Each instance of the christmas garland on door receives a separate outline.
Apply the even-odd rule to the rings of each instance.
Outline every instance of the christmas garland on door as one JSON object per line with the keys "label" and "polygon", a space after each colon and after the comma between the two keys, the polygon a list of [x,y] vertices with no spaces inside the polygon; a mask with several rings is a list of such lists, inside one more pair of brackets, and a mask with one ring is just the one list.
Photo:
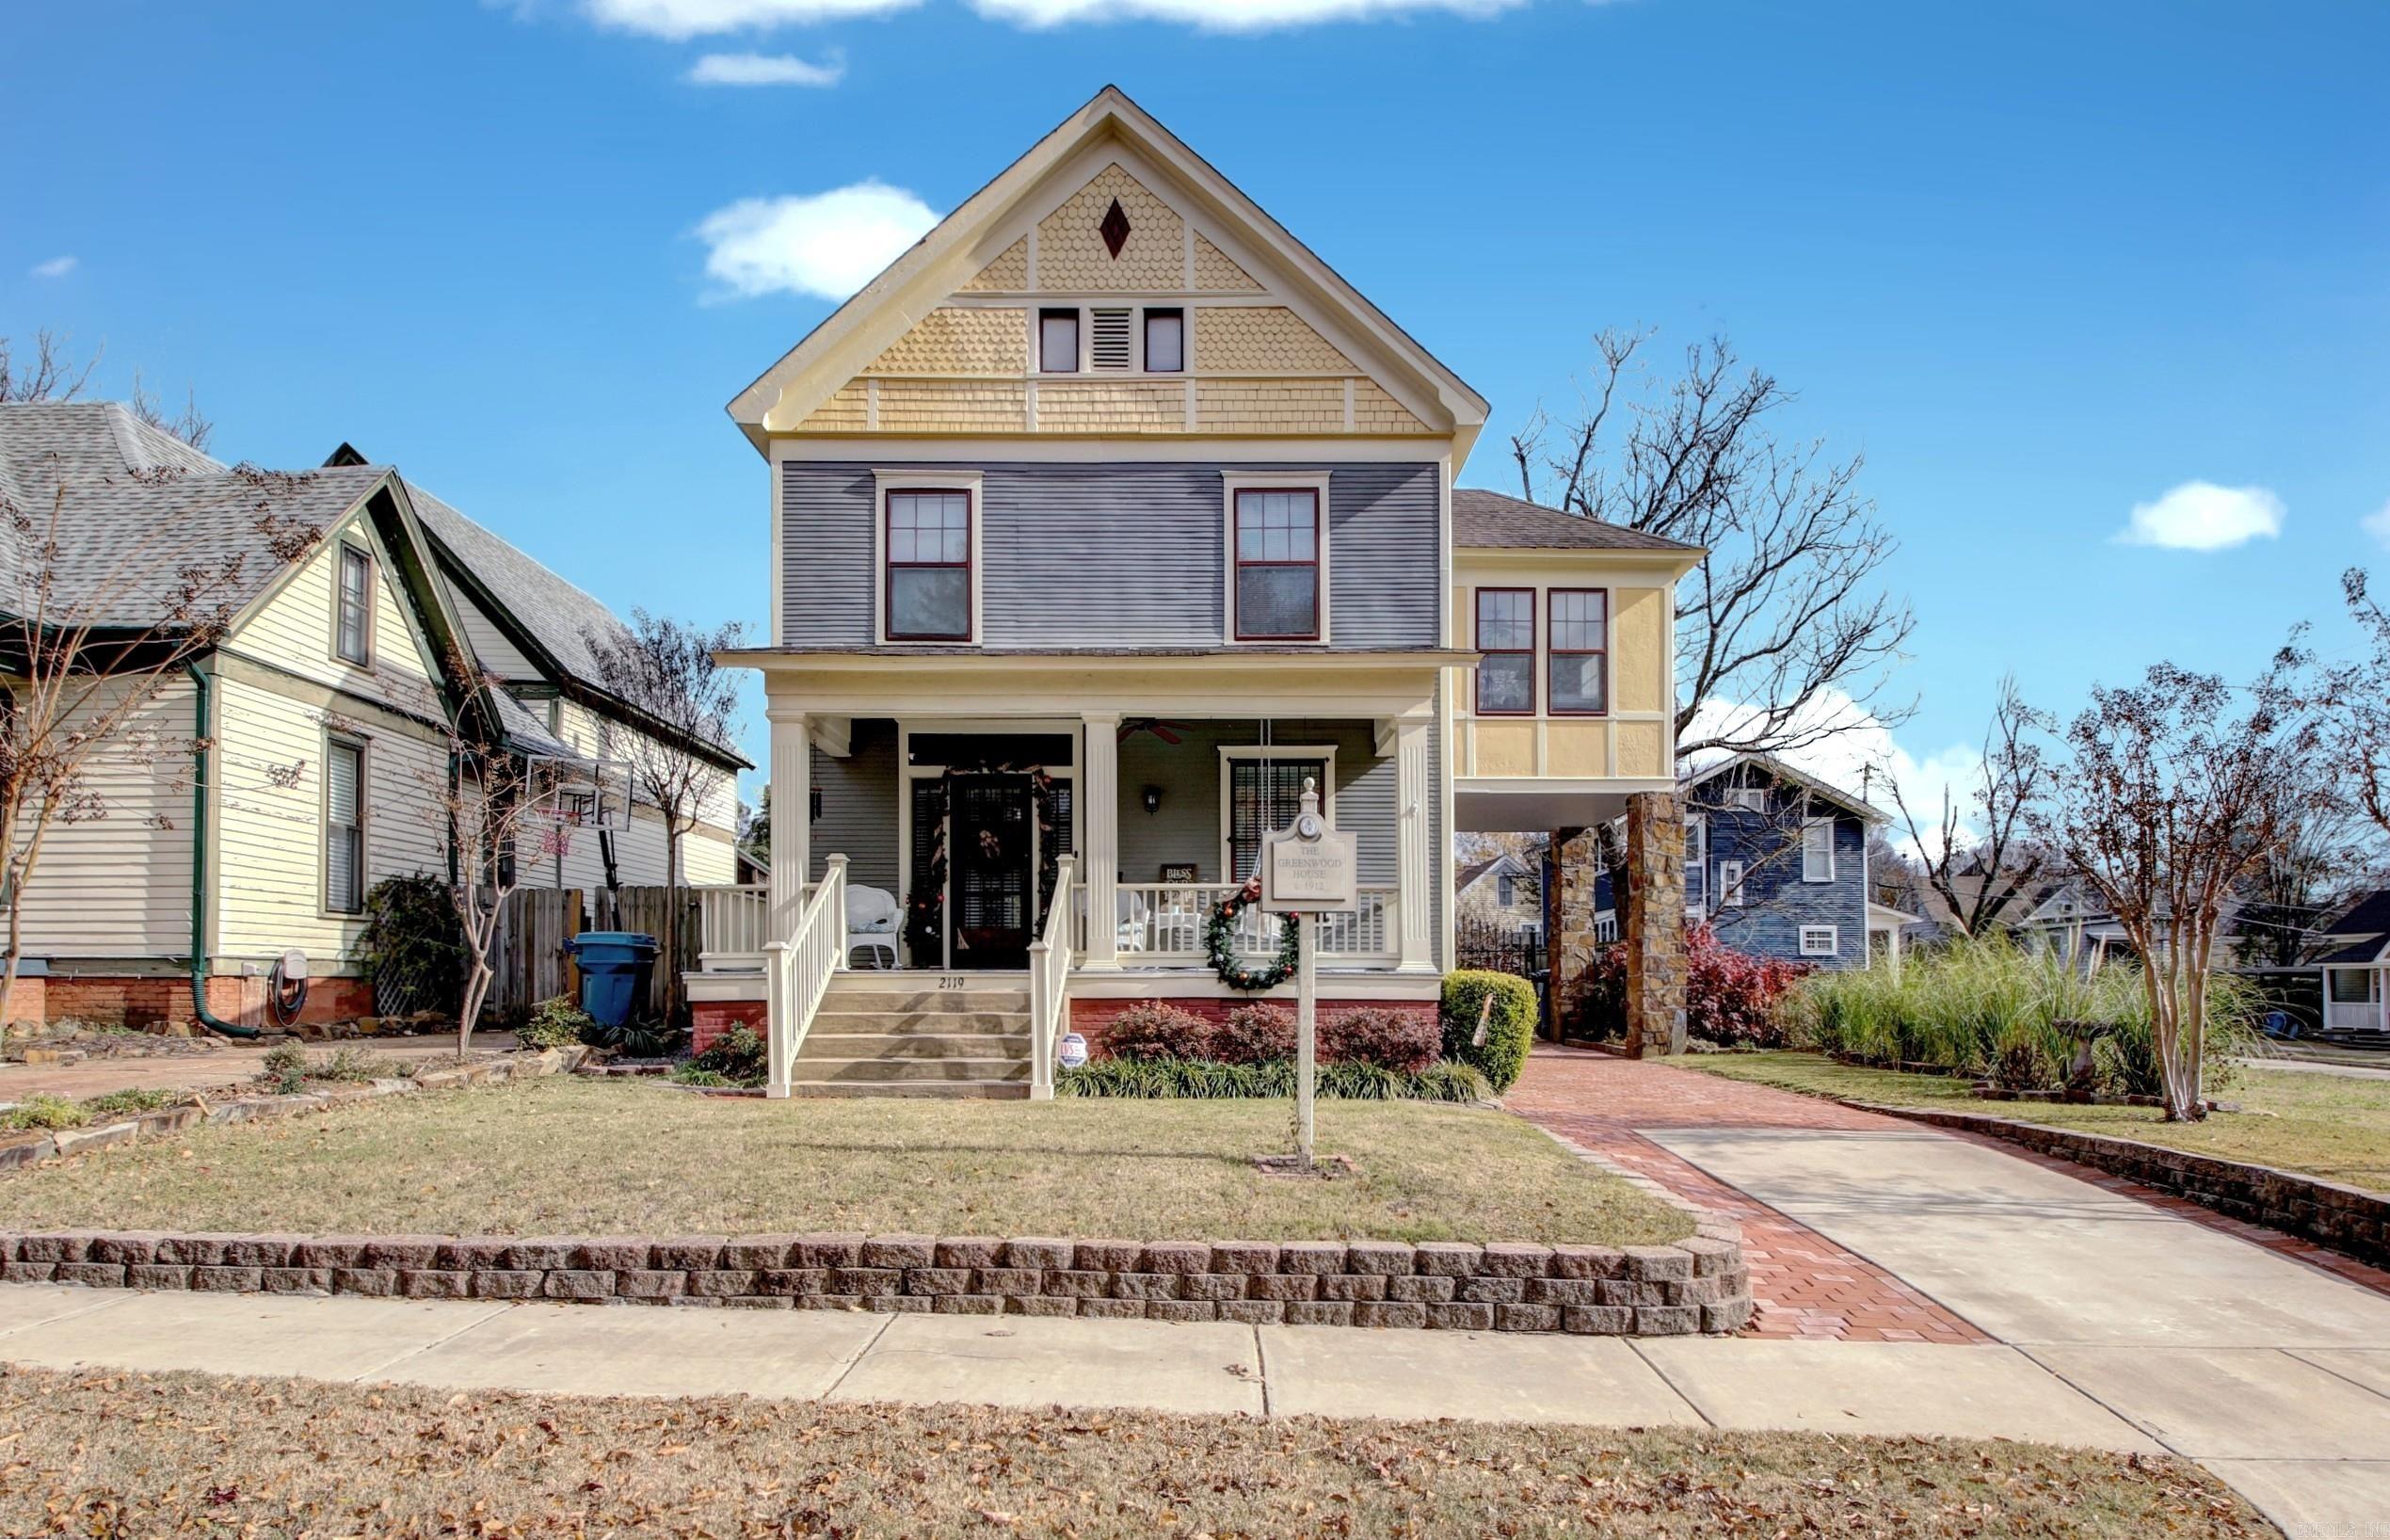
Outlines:
{"label": "christmas garland on door", "polygon": [[1214,909],[1207,922],[1204,938],[1207,958],[1222,982],[1231,988],[1248,991],[1265,990],[1282,985],[1296,974],[1300,960],[1300,928],[1296,915],[1282,915],[1279,946],[1274,962],[1258,968],[1247,968],[1237,959],[1234,941],[1238,917],[1261,896],[1259,875],[1251,878]]}
{"label": "christmas garland on door", "polygon": [[[958,776],[1025,775],[1030,780],[1040,853],[1037,911],[1041,919],[1054,900],[1063,839],[1057,838],[1054,811],[1055,778],[1042,765],[1018,765],[1008,762],[985,762],[944,768],[938,781],[935,827],[926,890],[915,890],[906,907],[906,939],[915,957],[943,957],[944,891],[947,884],[954,778]],[[958,936],[957,951],[964,948]]]}

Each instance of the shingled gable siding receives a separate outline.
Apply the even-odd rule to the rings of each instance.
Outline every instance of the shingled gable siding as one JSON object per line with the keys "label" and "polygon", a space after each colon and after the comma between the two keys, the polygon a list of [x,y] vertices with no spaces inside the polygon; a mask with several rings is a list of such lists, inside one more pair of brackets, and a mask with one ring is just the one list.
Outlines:
{"label": "shingled gable siding", "polygon": [[[984,464],[981,500],[982,643],[993,647],[1200,646],[1219,643],[1225,619],[1223,472],[1266,473],[1270,467],[1213,463]],[[1437,469],[1433,464],[1330,466],[1330,629],[1334,649],[1436,646],[1438,560]],[[790,461],[782,472],[783,642],[795,647],[859,647],[874,643],[874,466]]]}

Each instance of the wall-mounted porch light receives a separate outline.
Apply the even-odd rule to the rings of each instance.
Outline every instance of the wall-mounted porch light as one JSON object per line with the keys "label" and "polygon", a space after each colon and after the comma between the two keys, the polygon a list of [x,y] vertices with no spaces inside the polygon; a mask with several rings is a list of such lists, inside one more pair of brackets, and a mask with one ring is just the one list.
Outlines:
{"label": "wall-mounted porch light", "polygon": [[1143,789],[1142,799],[1145,810],[1148,815],[1157,814],[1163,799],[1163,790],[1159,786],[1147,785]]}

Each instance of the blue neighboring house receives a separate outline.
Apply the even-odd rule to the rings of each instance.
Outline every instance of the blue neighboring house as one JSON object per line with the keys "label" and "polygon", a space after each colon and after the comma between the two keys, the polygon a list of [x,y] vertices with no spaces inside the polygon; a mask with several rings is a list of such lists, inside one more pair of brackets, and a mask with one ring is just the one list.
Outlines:
{"label": "blue neighboring house", "polygon": [[[1724,944],[1744,954],[1837,970],[1865,968],[1877,958],[1898,969],[1902,930],[1926,922],[1920,918],[1872,901],[1868,845],[1869,829],[1888,822],[1888,815],[1859,797],[1764,754],[1735,754],[1679,778],[1686,810],[1686,904],[1688,923],[1710,922]],[[1597,889],[1597,933],[1607,938],[1615,935],[1606,874]]]}

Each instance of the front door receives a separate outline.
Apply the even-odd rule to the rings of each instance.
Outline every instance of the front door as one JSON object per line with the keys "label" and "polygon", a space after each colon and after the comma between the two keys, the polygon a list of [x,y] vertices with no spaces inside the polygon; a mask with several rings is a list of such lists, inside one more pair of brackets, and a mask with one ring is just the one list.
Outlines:
{"label": "front door", "polygon": [[951,787],[950,867],[952,964],[957,970],[1017,971],[1025,969],[1035,919],[1035,822],[1030,778],[1026,775],[989,774],[954,777]]}

